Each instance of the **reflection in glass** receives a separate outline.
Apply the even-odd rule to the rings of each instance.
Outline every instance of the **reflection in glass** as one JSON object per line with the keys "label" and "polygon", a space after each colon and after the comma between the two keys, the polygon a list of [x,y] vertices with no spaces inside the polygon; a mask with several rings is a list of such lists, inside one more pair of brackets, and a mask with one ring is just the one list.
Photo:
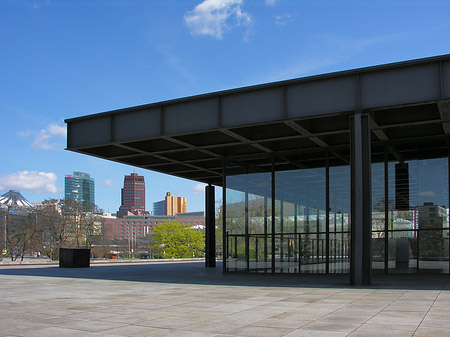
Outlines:
{"label": "reflection in glass", "polygon": [[350,166],[341,166],[339,167],[329,167],[330,184],[329,189],[329,202],[330,208],[329,212],[330,234],[329,244],[330,258],[330,273],[349,273],[349,255],[350,257],[349,243],[350,197]]}
{"label": "reflection in glass", "polygon": [[271,267],[271,243],[269,235],[271,232],[271,200],[269,197],[271,193],[270,173],[265,173],[261,174],[256,174],[240,175],[227,177],[226,200],[227,262],[227,270],[240,271],[250,271],[258,269],[258,271],[268,271]]}
{"label": "reflection in glass", "polygon": [[[326,167],[274,172],[276,190],[272,191],[272,173],[254,173],[226,177],[226,253],[227,271],[237,271],[291,273],[348,273],[350,264],[350,166],[334,166],[328,168],[329,209],[327,210]],[[387,191],[385,191],[385,163],[372,163],[372,269],[394,273],[449,273],[449,231],[448,158],[430,159],[387,163]]]}
{"label": "reflection in glass", "polygon": [[374,271],[379,270],[384,270],[385,268],[385,203],[384,163],[377,163],[371,165],[372,189],[372,268]]}
{"label": "reflection in glass", "polygon": [[443,158],[410,161],[403,163],[389,163],[389,215],[388,224],[389,236],[388,240],[389,252],[389,271],[406,273],[423,272],[443,273],[449,271],[448,230],[448,158]]}

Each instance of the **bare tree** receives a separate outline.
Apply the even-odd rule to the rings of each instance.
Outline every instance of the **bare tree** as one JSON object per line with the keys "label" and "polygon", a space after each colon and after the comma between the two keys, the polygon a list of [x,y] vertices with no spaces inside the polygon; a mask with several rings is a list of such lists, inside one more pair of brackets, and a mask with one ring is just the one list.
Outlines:
{"label": "bare tree", "polygon": [[9,226],[7,238],[11,256],[11,260],[13,261],[20,257],[22,262],[26,253],[30,253],[39,245],[42,232],[37,220],[37,214],[29,211],[19,211],[13,216],[9,216]]}
{"label": "bare tree", "polygon": [[43,208],[38,211],[38,220],[43,231],[42,246],[47,256],[54,260],[58,259],[59,255],[59,248],[63,246],[66,242],[66,234],[65,236],[66,229],[65,224],[60,207],[60,201],[55,199],[52,199],[43,201]]}

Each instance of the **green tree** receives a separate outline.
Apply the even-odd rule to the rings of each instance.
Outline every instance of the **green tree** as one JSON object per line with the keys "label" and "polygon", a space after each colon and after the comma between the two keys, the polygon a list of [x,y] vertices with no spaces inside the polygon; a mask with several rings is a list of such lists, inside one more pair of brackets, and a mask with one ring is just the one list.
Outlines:
{"label": "green tree", "polygon": [[153,243],[152,247],[160,257],[186,258],[193,257],[200,257],[205,249],[205,239],[203,233],[189,226],[182,225],[175,221],[167,221],[155,227],[153,234]]}

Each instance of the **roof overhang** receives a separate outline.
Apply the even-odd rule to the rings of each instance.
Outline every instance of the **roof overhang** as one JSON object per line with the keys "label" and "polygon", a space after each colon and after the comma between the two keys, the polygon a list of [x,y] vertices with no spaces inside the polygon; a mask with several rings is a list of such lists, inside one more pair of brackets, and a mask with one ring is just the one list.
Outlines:
{"label": "roof overhang", "polygon": [[176,176],[221,186],[224,158],[227,163],[227,174],[238,174],[252,170],[256,172],[269,172],[273,165],[279,170],[324,166],[325,155],[330,165],[344,165],[349,163],[349,116],[358,111],[369,114],[372,133],[372,162],[383,161],[386,148],[391,159],[400,161],[420,158],[448,156],[447,140],[450,133],[450,55],[434,57],[321,75],[223,91],[105,112],[66,120],[68,128],[67,150],[73,151]]}

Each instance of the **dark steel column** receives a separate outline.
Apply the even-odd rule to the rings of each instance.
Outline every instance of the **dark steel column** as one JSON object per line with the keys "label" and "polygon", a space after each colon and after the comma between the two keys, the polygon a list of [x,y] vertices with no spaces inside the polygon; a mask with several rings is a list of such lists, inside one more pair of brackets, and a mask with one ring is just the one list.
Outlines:
{"label": "dark steel column", "polygon": [[205,186],[205,223],[206,227],[205,236],[206,245],[205,264],[206,267],[215,267],[216,265],[215,225],[215,187],[211,185]]}
{"label": "dark steel column", "polygon": [[351,284],[359,286],[364,285],[370,285],[372,268],[371,263],[371,166],[370,143],[370,132],[368,116],[358,112],[350,118],[351,140],[351,257],[350,280]]}
{"label": "dark steel column", "polygon": [[226,161],[224,158],[223,162],[222,179],[222,236],[222,248],[223,266],[222,266],[224,274],[227,270],[228,245],[228,239],[226,223],[226,219],[227,215],[226,208],[227,201],[226,196]]}
{"label": "dark steel column", "polygon": [[264,262],[267,262],[268,247],[267,243],[268,229],[268,220],[267,218],[268,214],[267,210],[268,206],[267,195],[267,187],[265,192],[264,199]]}
{"label": "dark steel column", "polygon": [[245,201],[245,229],[244,227],[245,233],[245,253],[246,267],[246,271],[249,271],[250,259],[250,253],[249,226],[249,196],[248,171],[247,173],[246,180]]}
{"label": "dark steel column", "polygon": [[329,219],[330,213],[330,191],[329,184],[330,186],[329,169],[329,153],[327,148],[326,153],[325,171],[326,189],[326,253],[325,251],[326,257],[326,273],[328,274],[330,271],[329,267],[330,261],[329,257],[330,253],[330,246],[329,248],[330,240],[330,223]]}
{"label": "dark steel column", "polygon": [[272,215],[271,222],[271,234],[272,232],[271,239],[271,272],[275,274],[275,269],[276,265],[275,262],[275,249],[276,245],[275,242],[275,186],[275,164],[274,157],[272,157],[271,174],[271,211]]}
{"label": "dark steel column", "polygon": [[389,270],[388,264],[389,262],[388,256],[389,250],[389,227],[388,229],[389,221],[389,175],[388,164],[389,166],[388,159],[389,153],[387,148],[385,149],[384,164],[384,171],[385,203],[385,223],[384,234],[385,238],[384,245],[384,273],[387,274]]}
{"label": "dark steel column", "polygon": [[281,270],[284,270],[283,265],[284,245],[284,234],[283,236],[284,230],[284,200],[283,191],[284,187],[282,186],[280,190],[280,264]]}

